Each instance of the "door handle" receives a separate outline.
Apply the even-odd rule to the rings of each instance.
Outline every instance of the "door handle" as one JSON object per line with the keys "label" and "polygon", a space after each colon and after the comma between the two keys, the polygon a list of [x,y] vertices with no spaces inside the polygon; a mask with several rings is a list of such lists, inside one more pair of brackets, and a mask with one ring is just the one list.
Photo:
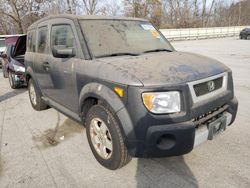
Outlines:
{"label": "door handle", "polygon": [[49,71],[50,67],[49,63],[48,62],[44,62],[42,65],[45,70],[48,71]]}

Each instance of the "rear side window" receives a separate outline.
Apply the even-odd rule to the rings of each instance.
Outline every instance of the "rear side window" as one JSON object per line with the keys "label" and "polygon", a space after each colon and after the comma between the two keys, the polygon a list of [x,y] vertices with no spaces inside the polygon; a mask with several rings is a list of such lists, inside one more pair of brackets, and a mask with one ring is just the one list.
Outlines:
{"label": "rear side window", "polygon": [[27,35],[27,51],[30,52],[35,52],[35,31],[33,30],[31,31],[29,31]]}
{"label": "rear side window", "polygon": [[40,53],[47,53],[47,27],[42,27],[38,28],[38,37],[37,44],[38,42],[37,47],[37,52]]}
{"label": "rear side window", "polygon": [[60,48],[64,49],[67,48],[71,49],[75,48],[76,45],[74,35],[72,29],[70,25],[54,25],[56,26],[52,26],[51,35],[51,48],[52,50],[58,48],[56,49]]}

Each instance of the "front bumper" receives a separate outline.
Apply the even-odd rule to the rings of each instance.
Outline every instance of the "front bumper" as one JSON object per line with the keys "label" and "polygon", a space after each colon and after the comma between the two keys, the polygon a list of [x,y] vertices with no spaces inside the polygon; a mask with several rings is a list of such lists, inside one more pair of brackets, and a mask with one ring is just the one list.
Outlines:
{"label": "front bumper", "polygon": [[129,147],[137,145],[135,150],[130,150],[132,155],[136,157],[162,157],[182,155],[187,153],[191,151],[195,147],[209,139],[208,136],[208,131],[207,124],[212,120],[214,120],[222,116],[227,116],[227,126],[231,125],[235,119],[237,111],[238,103],[237,99],[233,98],[232,100],[222,107],[217,109],[206,116],[204,116],[201,118],[183,122],[169,124],[163,125],[157,125],[149,126],[146,132],[144,143],[137,140],[136,142],[128,142]]}
{"label": "front bumper", "polygon": [[[231,71],[228,74],[228,82],[226,90],[220,92],[201,101],[194,102],[190,92],[189,86],[185,83],[177,85],[160,86],[156,88],[154,87],[150,88],[138,87],[129,87],[128,94],[126,97],[128,101],[124,108],[117,113],[124,131],[126,145],[130,154],[135,157],[160,157],[181,155],[189,152],[196,146],[208,139],[207,132],[200,129],[208,124],[209,122],[218,118],[226,113],[230,114],[231,121],[227,124],[229,125],[233,123],[236,116],[238,104],[237,100],[234,96],[233,81]],[[152,114],[146,109],[142,102],[137,102],[142,100],[141,92],[155,92],[159,91],[180,91],[181,97],[181,112],[172,114]],[[200,133],[200,137],[198,140],[198,133]],[[129,115],[125,119],[126,113]],[[133,126],[127,126],[131,124]]]}

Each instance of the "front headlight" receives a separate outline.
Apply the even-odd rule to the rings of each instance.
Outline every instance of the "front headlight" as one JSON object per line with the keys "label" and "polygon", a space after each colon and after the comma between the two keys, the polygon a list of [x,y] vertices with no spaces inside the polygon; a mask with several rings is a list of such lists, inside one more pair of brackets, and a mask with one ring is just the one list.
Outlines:
{"label": "front headlight", "polygon": [[13,64],[14,70],[17,72],[25,72],[25,68],[24,67]]}
{"label": "front headlight", "polygon": [[181,110],[180,93],[177,91],[171,91],[167,92],[156,92],[144,93],[142,94],[143,102],[147,109],[153,113],[160,114],[169,113],[173,113],[180,112]]}

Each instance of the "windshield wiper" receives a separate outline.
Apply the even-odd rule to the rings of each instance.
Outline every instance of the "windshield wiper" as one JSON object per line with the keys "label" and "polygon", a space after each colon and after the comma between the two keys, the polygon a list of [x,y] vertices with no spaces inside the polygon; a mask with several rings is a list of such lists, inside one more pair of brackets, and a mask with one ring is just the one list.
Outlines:
{"label": "windshield wiper", "polygon": [[160,52],[164,51],[168,52],[172,52],[172,50],[167,49],[163,48],[159,48],[159,49],[148,50],[143,52],[144,53],[156,52]]}
{"label": "windshield wiper", "polygon": [[126,55],[133,56],[137,56],[141,54],[135,53],[124,52],[120,52],[118,53],[106,54],[104,55],[96,56],[96,58],[108,57],[117,56],[122,56]]}

